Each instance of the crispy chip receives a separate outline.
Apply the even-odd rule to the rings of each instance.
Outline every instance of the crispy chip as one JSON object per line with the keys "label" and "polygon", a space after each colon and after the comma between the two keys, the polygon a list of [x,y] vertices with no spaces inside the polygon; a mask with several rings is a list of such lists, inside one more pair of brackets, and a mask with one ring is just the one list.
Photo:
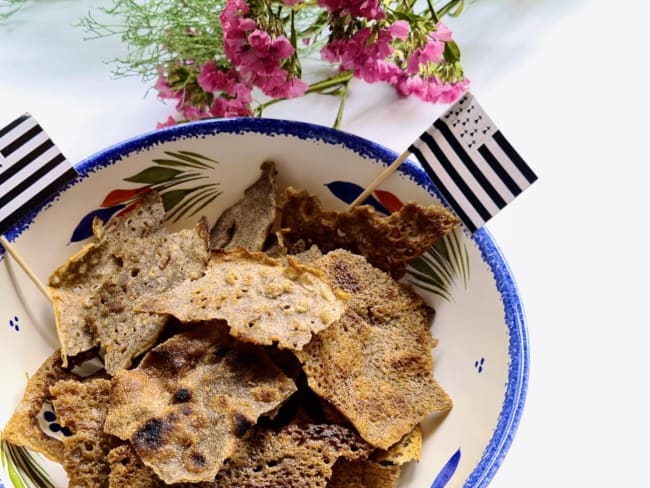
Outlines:
{"label": "crispy chip", "polygon": [[309,386],[319,395],[336,407],[355,427],[363,438],[375,447],[387,449],[398,441],[431,412],[451,409],[451,400],[435,380],[432,373],[433,360],[431,350],[435,343],[429,332],[429,311],[422,299],[407,287],[396,282],[387,274],[369,265],[363,257],[340,250],[329,253],[320,260],[319,265],[332,281],[352,295],[345,314],[331,326],[318,334],[302,351],[295,351],[308,378]]}
{"label": "crispy chip", "polygon": [[345,459],[339,459],[333,467],[333,474],[326,488],[396,488],[401,472],[400,465],[385,465],[366,459],[361,459],[352,461]]}
{"label": "crispy chip", "polygon": [[412,461],[420,461],[422,446],[422,431],[419,423],[412,431],[407,434],[398,442],[387,450],[378,450],[373,453],[372,459],[377,462],[383,465],[391,464],[394,465],[402,465]]}
{"label": "crispy chip", "polygon": [[260,416],[273,411],[296,390],[294,383],[273,364],[262,348],[237,342],[228,333],[224,323],[210,323],[177,335],[148,352],[136,369],[119,372],[114,378],[105,431],[126,440],[130,440],[142,461],[167,483],[211,481],[225,459],[234,452],[239,437],[255,424]]}
{"label": "crispy chip", "polygon": [[210,232],[210,249],[226,249],[242,247],[250,251],[262,251],[270,229],[276,218],[276,197],[275,166],[273,162],[267,161],[261,165],[262,174],[259,179],[244,192],[244,197],[222,213]]}
{"label": "crispy chip", "polygon": [[324,210],[319,199],[305,191],[299,191],[290,187],[286,190],[281,207],[281,224],[284,244],[290,249],[293,242],[303,241],[303,247],[316,244],[322,252],[326,252],[340,248],[365,256],[372,265],[391,274],[396,279],[404,274],[407,265],[421,254],[437,240],[454,229],[459,223],[459,219],[443,207],[438,205],[422,206],[412,202],[407,203],[398,211],[387,217],[380,214],[371,206],[365,205],[355,207],[351,210],[338,212]]}
{"label": "crispy chip", "polygon": [[68,476],[70,488],[92,488],[107,486],[109,473],[107,454],[115,443],[115,439],[103,431],[108,405],[111,384],[109,380],[97,378],[86,381],[72,380],[60,380],[50,388],[57,417],[60,422],[71,430],[72,434],[63,438],[64,451],[62,464]]}
{"label": "crispy chip", "polygon": [[37,417],[45,401],[51,399],[50,387],[60,380],[76,378],[76,376],[62,367],[61,353],[58,349],[49,357],[45,361],[31,377],[21,400],[2,433],[2,439],[16,446],[26,447],[42,454],[51,460],[59,463],[63,462],[63,445],[61,441],[45,434],[39,426]]}
{"label": "crispy chip", "polygon": [[207,221],[203,218],[195,228],[169,234],[162,226],[162,203],[158,194],[153,191],[129,211],[113,219],[104,228],[99,224],[95,225],[95,242],[87,246],[56,270],[50,278],[50,290],[65,366],[68,358],[100,344],[105,353],[105,368],[110,375],[130,366],[132,359],[152,346],[166,323],[166,318],[157,314],[135,313],[133,309],[134,300],[151,293],[164,291],[190,277],[200,277],[208,258],[207,245]]}
{"label": "crispy chip", "polygon": [[396,444],[387,450],[375,450],[369,458],[355,460],[339,459],[333,469],[333,475],[327,486],[329,488],[395,488],[399,480],[402,465],[412,461],[416,461],[420,459],[422,444],[422,431],[418,424],[411,432],[407,434]]}
{"label": "crispy chip", "polygon": [[108,488],[163,488],[167,485],[155,475],[152,469],[145,465],[139,458],[131,445],[127,443],[119,446],[111,450],[108,455],[108,461],[110,469]]}
{"label": "crispy chip", "polygon": [[166,293],[141,301],[136,308],[142,311],[173,315],[183,322],[218,319],[227,321],[232,335],[243,341],[264,345],[278,344],[279,348],[300,349],[311,340],[313,334],[323,330],[340,317],[344,307],[343,297],[348,295],[333,290],[319,270],[301,264],[296,260],[289,258],[287,267],[283,266],[280,260],[270,258],[262,253],[252,253],[239,248],[228,251],[213,251],[205,275],[196,281],[189,280]]}
{"label": "crispy chip", "polygon": [[251,488],[276,486],[310,488],[325,488],[332,473],[332,467],[338,458],[355,459],[368,455],[369,446],[351,430],[341,426],[324,424],[320,425],[311,424],[306,426],[290,425],[277,433],[270,430],[257,431],[245,441],[217,474],[216,485],[220,488]]}

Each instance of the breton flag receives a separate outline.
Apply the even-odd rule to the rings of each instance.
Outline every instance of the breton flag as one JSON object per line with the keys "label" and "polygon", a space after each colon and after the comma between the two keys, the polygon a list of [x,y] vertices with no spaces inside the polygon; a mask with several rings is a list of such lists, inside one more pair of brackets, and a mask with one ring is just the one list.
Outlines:
{"label": "breton flag", "polygon": [[535,174],[505,138],[472,95],[468,93],[453,105],[420,136],[408,149],[417,159],[449,205],[472,233],[481,226],[537,179]]}
{"label": "breton flag", "polygon": [[34,118],[26,113],[0,130],[0,235],[4,233],[20,221],[29,211],[43,203],[58,190],[60,186],[76,177],[77,173]]}

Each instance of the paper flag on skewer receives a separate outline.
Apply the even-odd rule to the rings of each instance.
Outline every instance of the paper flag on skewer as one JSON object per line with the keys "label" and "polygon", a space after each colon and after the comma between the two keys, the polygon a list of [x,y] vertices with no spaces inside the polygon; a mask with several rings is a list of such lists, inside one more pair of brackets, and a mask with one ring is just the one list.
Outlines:
{"label": "paper flag on skewer", "polygon": [[40,205],[53,195],[62,185],[76,177],[77,173],[35,119],[30,114],[25,114],[0,130],[0,235],[4,233],[20,221],[31,210]]}
{"label": "paper flag on skewer", "polygon": [[468,93],[453,105],[420,136],[408,149],[417,159],[449,205],[471,232],[475,231],[537,179],[536,175],[506,139],[472,95]]}

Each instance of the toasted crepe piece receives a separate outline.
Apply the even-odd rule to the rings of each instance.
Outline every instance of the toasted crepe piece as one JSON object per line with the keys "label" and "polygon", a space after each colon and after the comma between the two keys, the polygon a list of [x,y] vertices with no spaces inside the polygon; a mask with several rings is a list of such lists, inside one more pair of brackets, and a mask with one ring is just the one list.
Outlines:
{"label": "toasted crepe piece", "polygon": [[228,333],[224,323],[210,323],[173,337],[147,353],[137,369],[121,371],[114,377],[105,431],[132,443],[139,457],[166,483],[211,481],[225,459],[234,452],[239,437],[255,424],[260,416],[272,412],[296,390],[294,383],[275,366],[262,348],[237,342]]}
{"label": "toasted crepe piece", "polygon": [[177,488],[216,488],[214,482],[190,483],[181,483],[170,485],[166,484],[156,476],[152,469],[145,465],[139,458],[131,445],[127,443],[119,446],[110,451],[108,455],[108,462],[110,466],[110,471],[108,488],[164,488],[170,486]]}
{"label": "toasted crepe piece", "polygon": [[340,317],[344,309],[344,299],[347,295],[332,289],[319,270],[300,264],[296,259],[288,258],[287,267],[283,266],[280,260],[268,258],[264,253],[252,253],[240,248],[227,251],[213,251],[204,276],[197,280],[190,280],[167,292],[142,301],[136,306],[137,310],[172,315],[184,322],[219,319],[227,321],[232,335],[243,341],[263,345],[277,343],[280,348],[300,349],[311,340],[313,334],[323,330]]}
{"label": "toasted crepe piece", "polygon": [[103,429],[107,411],[111,384],[107,379],[92,379],[82,382],[81,380],[60,380],[50,388],[53,399],[53,406],[61,423],[70,429],[73,435],[63,438],[64,453],[62,464],[68,476],[70,488],[96,488],[108,485],[109,467],[107,455],[115,443],[115,438],[104,433]]}
{"label": "toasted crepe piece", "polygon": [[159,194],[152,192],[129,211],[112,219],[104,228],[97,220],[94,226],[95,242],[87,246],[56,270],[50,278],[50,288],[64,364],[68,358],[99,344],[104,351],[105,368],[110,375],[130,366],[132,359],[152,346],[166,323],[166,317],[157,314],[135,313],[132,306],[136,298],[167,290],[187,278],[201,276],[208,258],[207,243],[207,221],[203,218],[195,228],[169,234],[162,226],[164,212]]}
{"label": "toasted crepe piece", "polygon": [[345,314],[329,328],[322,331],[300,351],[294,352],[303,365],[311,389],[338,409],[355,427],[363,438],[375,447],[387,449],[398,441],[431,412],[451,409],[451,400],[434,379],[432,371],[433,362],[431,350],[435,343],[429,331],[430,311],[419,296],[409,288],[395,281],[387,274],[371,266],[364,258],[342,250],[327,253],[318,263],[332,281],[351,294]]}
{"label": "toasted crepe piece", "polygon": [[155,342],[167,321],[167,317],[148,313],[137,313],[133,307],[136,300],[149,294],[165,291],[181,283],[187,278],[198,278],[202,273],[208,260],[207,241],[207,221],[203,218],[194,229],[185,229],[173,234],[161,233],[144,238],[127,239],[121,247],[113,253],[119,262],[123,264],[117,274],[106,278],[97,293],[99,300],[97,321],[94,325],[101,345],[105,352],[105,368],[110,375],[130,366],[133,358],[149,349]]}
{"label": "toasted crepe piece", "polygon": [[387,217],[376,212],[373,207],[366,205],[358,206],[348,211],[337,212],[325,210],[317,197],[305,191],[301,191],[288,187],[285,193],[281,207],[281,224],[284,243],[291,250],[292,243],[302,240],[307,247],[315,243],[324,253],[336,249],[345,249],[357,254],[364,255],[372,265],[389,273],[396,278],[403,276],[407,265],[421,254],[437,240],[453,230],[459,223],[459,219],[440,205],[423,206],[413,202],[408,202],[398,211]]}
{"label": "toasted crepe piece", "polygon": [[215,481],[218,488],[237,487],[235,488],[280,487],[325,488],[332,473],[332,467],[338,458],[355,459],[368,455],[369,446],[364,442],[351,430],[341,426],[328,424],[301,426],[293,424],[286,427],[277,433],[271,430],[258,430],[242,444],[217,474]]}
{"label": "toasted crepe piece", "polygon": [[262,173],[260,177],[255,183],[245,190],[243,198],[227,209],[220,216],[210,232],[210,249],[226,249],[242,247],[250,251],[261,251],[276,217],[276,197],[275,166],[273,162],[267,161],[262,164],[261,169]]}
{"label": "toasted crepe piece", "polygon": [[131,445],[127,443],[119,446],[111,450],[108,455],[108,461],[110,469],[108,488],[163,488],[168,486],[157,477],[151,468],[145,465],[139,458]]}
{"label": "toasted crepe piece", "polygon": [[44,362],[30,378],[22,398],[2,433],[2,439],[16,446],[22,446],[42,454],[49,459],[58,463],[63,463],[63,443],[59,440],[47,435],[38,425],[37,416],[46,400],[51,400],[50,387],[60,380],[76,378],[76,376],[62,367],[61,352],[57,350],[47,358]]}
{"label": "toasted crepe piece", "polygon": [[331,478],[327,485],[327,488],[396,488],[402,470],[399,465],[383,465],[373,461],[365,459],[361,459],[352,461],[345,459],[339,459],[333,467],[333,473]]}
{"label": "toasted crepe piece", "polygon": [[164,214],[164,210],[158,194],[153,192],[144,197],[131,207],[129,211],[119,214],[109,221],[106,226],[97,218],[93,223],[94,240],[72,256],[62,265],[53,272],[49,279],[49,290],[55,315],[57,331],[60,340],[63,365],[67,367],[67,358],[91,349],[99,343],[91,323],[94,319],[96,296],[96,289],[106,276],[110,276],[118,272],[118,264],[111,254],[112,248],[125,237],[144,237],[152,233],[161,231]]}
{"label": "toasted crepe piece", "polygon": [[414,429],[403,437],[399,442],[392,446],[387,450],[378,450],[373,453],[372,458],[375,461],[383,465],[402,465],[412,461],[419,461],[421,456],[422,444],[422,431],[419,423]]}
{"label": "toasted crepe piece", "polygon": [[396,444],[387,450],[375,450],[369,458],[355,460],[339,459],[333,469],[333,475],[327,486],[329,488],[395,488],[399,480],[402,465],[412,461],[418,461],[421,455],[422,441],[422,431],[418,424],[411,432],[407,434]]}

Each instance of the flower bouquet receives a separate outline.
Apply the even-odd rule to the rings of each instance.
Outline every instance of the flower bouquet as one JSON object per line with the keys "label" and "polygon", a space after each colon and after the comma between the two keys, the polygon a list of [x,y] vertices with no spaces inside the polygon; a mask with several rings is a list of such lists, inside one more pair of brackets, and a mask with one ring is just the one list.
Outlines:
{"label": "flower bouquet", "polygon": [[428,102],[452,103],[467,89],[468,81],[464,76],[460,60],[460,51],[443,19],[447,15],[459,16],[464,6],[463,0],[451,0],[439,7],[430,0],[419,2],[412,0],[145,0],[113,0],[112,7],[93,10],[81,22],[89,38],[119,35],[128,48],[128,56],[114,60],[116,76],[138,75],[152,84],[160,98],[175,101],[176,114],[158,125],[166,126],[185,121],[219,117],[260,116],[267,107],[280,101],[316,93],[341,97],[334,126],[339,127],[350,82],[354,77],[369,83],[383,82],[393,86],[399,95],[417,97]]}

